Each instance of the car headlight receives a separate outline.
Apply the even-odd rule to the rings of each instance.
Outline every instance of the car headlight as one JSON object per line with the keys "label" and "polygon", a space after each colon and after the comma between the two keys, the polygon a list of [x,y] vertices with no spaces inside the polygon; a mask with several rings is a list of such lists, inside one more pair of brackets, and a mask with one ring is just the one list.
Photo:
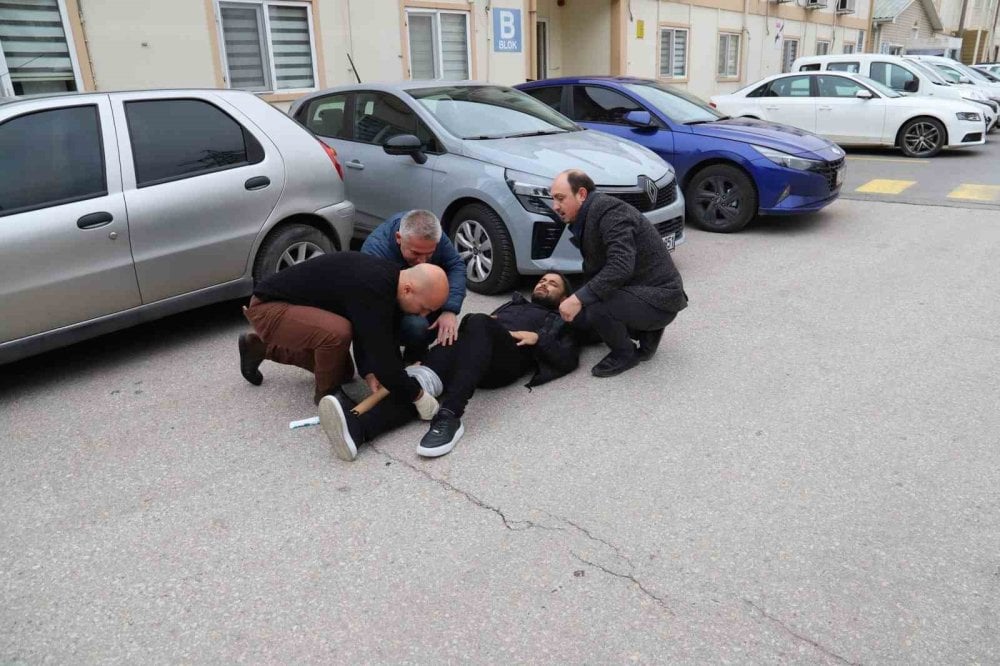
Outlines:
{"label": "car headlight", "polygon": [[509,171],[505,174],[507,185],[526,211],[550,217],[557,217],[552,207],[552,198],[547,185],[529,182],[530,178],[526,175]]}
{"label": "car headlight", "polygon": [[982,122],[982,118],[979,113],[971,112],[959,112],[956,114],[959,121]]}
{"label": "car headlight", "polygon": [[802,158],[776,150],[760,146],[751,146],[764,157],[775,163],[785,167],[800,170],[812,170],[822,164],[820,161]]}

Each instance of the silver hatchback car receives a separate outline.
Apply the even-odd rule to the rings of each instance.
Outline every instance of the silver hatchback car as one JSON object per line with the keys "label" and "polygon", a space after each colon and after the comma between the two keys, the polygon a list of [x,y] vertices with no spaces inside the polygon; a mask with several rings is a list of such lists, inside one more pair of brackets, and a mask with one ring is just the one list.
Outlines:
{"label": "silver hatchback car", "polygon": [[357,231],[361,236],[395,213],[420,207],[436,212],[467,264],[468,287],[482,293],[497,293],[510,288],[518,274],[537,274],[552,270],[578,272],[582,261],[563,224],[552,210],[548,187],[556,173],[569,168],[584,168],[600,189],[632,204],[646,215],[670,249],[684,241],[684,198],[677,187],[673,168],[651,151],[635,143],[597,131],[585,130],[535,98],[508,87],[472,82],[412,82],[350,86],[320,91],[297,101],[288,112],[339,152],[346,168],[347,195],[357,208]]}
{"label": "silver hatchback car", "polygon": [[218,90],[177,90],[67,95],[0,101],[0,363],[209,303],[249,295],[254,280],[322,253],[348,248],[353,232],[354,206],[344,198],[343,175],[335,151],[272,106],[247,92]]}

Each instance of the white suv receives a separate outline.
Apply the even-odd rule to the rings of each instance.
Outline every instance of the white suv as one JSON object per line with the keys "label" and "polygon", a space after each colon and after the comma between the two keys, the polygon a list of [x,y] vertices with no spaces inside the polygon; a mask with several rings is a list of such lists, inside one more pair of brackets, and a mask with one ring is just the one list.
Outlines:
{"label": "white suv", "polygon": [[845,54],[803,57],[794,60],[792,72],[809,71],[838,71],[865,76],[903,94],[951,99],[963,99],[977,104],[985,117],[989,130],[996,125],[1000,106],[975,85],[964,83],[953,85],[942,76],[933,66],[919,62],[909,57],[880,54]]}

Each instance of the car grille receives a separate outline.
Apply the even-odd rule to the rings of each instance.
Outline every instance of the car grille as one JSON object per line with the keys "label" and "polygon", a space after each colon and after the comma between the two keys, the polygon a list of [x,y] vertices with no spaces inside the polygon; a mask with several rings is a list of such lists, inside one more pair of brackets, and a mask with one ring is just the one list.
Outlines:
{"label": "car grille", "polygon": [[607,191],[605,192],[633,206],[641,212],[647,212],[659,209],[674,203],[677,199],[677,185],[676,180],[672,180],[657,190],[657,195],[655,203],[651,203],[648,195],[644,192],[631,192]]}
{"label": "car grille", "polygon": [[561,222],[540,222],[534,222],[532,234],[531,257],[534,260],[549,258],[552,254],[561,237],[566,225]]}
{"label": "car grille", "polygon": [[832,191],[837,189],[836,179],[838,170],[844,163],[846,159],[842,158],[835,161],[827,161],[812,169],[817,173],[821,175],[826,179],[829,189]]}
{"label": "car grille", "polygon": [[673,219],[655,224],[654,226],[661,238],[666,236],[672,233],[675,234],[675,240],[679,240],[683,236],[684,222],[684,217],[678,217]]}

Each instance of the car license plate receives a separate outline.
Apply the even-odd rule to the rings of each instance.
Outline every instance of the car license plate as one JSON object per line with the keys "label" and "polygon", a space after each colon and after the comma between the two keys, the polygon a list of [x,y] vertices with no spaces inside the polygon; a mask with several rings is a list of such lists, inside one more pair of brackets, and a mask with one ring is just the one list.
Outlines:
{"label": "car license plate", "polygon": [[671,233],[661,237],[668,251],[674,250],[675,246],[675,233]]}
{"label": "car license plate", "polygon": [[836,187],[840,187],[844,183],[846,171],[846,165],[841,165],[838,169],[836,175],[835,183]]}

